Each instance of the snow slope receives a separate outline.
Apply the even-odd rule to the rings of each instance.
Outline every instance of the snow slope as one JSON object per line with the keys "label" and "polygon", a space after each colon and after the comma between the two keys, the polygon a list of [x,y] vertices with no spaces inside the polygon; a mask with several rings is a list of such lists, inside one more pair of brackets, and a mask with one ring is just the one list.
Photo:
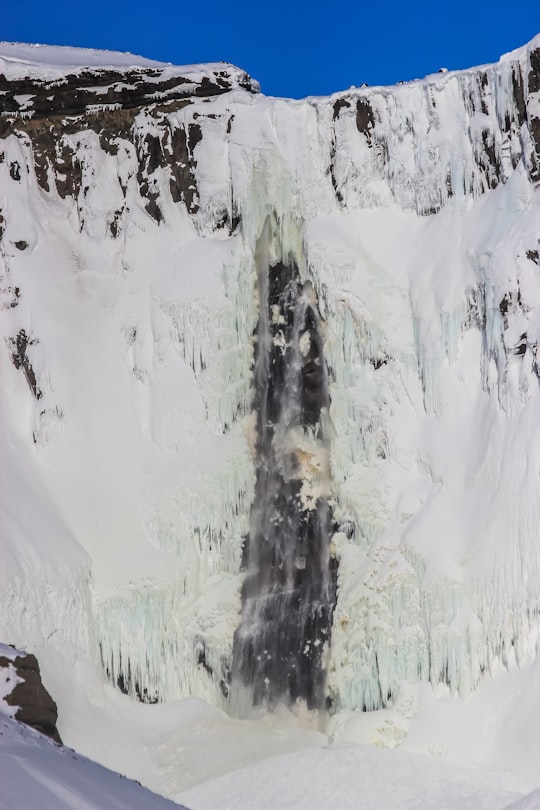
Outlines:
{"label": "snow slope", "polygon": [[13,717],[17,711],[18,706],[12,706],[7,703],[5,699],[10,695],[19,680],[16,669],[13,663],[18,655],[24,655],[23,651],[17,650],[5,644],[0,643],[0,656],[6,659],[8,663],[7,667],[0,668],[0,711],[9,717]]}
{"label": "snow slope", "polygon": [[1,61],[1,72],[9,80],[35,77],[41,79],[63,77],[67,72],[93,67],[104,68],[121,67],[164,67],[165,63],[147,59],[136,55],[111,51],[25,43],[0,42]]}
{"label": "snow slope", "polygon": [[[365,809],[390,810],[396,807],[414,810],[433,810],[442,806],[451,810],[464,810],[473,807],[477,810],[538,810],[540,791],[532,789],[533,784],[512,774],[453,767],[433,759],[362,746],[345,745],[310,749],[269,759],[233,772],[183,793],[176,799],[194,810],[229,810],[266,810],[336,806],[345,809],[358,807],[359,796]],[[185,806],[168,800],[52,741],[37,732],[4,716],[0,721],[0,809],[5,810],[24,810],[37,806],[44,810],[75,809],[158,810]]]}
{"label": "snow slope", "polygon": [[[124,57],[1,45],[6,108],[0,119],[0,264],[2,279],[0,430],[1,638],[38,654],[46,686],[59,704],[59,731],[66,742],[172,796],[179,793],[173,728],[160,741],[151,728],[164,705],[136,705],[134,695],[171,704],[191,695],[226,708],[223,694],[240,607],[241,551],[253,496],[252,336],[257,319],[256,254],[265,222],[274,222],[270,251],[293,258],[317,291],[326,327],[325,356],[330,370],[332,498],[339,525],[333,539],[339,570],[327,689],[333,707],[328,729],[335,739],[402,747],[480,764],[540,773],[538,661],[540,554],[538,535],[540,444],[537,437],[539,308],[540,37],[492,66],[440,75],[392,88],[362,88],[323,99],[269,99],[249,91],[234,69],[218,94],[197,97],[198,81],[220,81],[218,65],[187,70],[189,90],[159,97],[161,83],[185,70],[160,67],[153,92],[123,107],[117,72],[158,68]],[[97,88],[67,116],[51,117],[43,106],[58,80],[70,104],[84,62],[91,62]],[[250,734],[238,728],[238,754],[227,767],[245,765]],[[277,750],[266,740],[250,759]],[[115,68],[111,105],[106,66]],[[220,772],[218,751],[205,776]]]}
{"label": "snow slope", "polygon": [[59,746],[35,731],[12,720],[0,718],[0,778],[1,782],[0,803],[1,810],[9,810],[38,807],[42,810],[75,810],[102,810],[106,808],[113,810],[171,810],[182,806],[165,799],[81,756],[69,749]]}
{"label": "snow slope", "polygon": [[[369,746],[340,743],[329,744],[326,736],[314,730],[298,728],[298,720],[283,710],[275,717],[261,715],[249,721],[229,718],[220,711],[193,699],[174,704],[129,706],[128,699],[109,687],[104,690],[100,707],[96,710],[97,679],[91,686],[87,673],[86,692],[94,691],[94,706],[85,705],[82,689],[63,696],[72,723],[83,725],[85,737],[99,747],[102,758],[113,758],[121,772],[135,773],[158,790],[174,797],[179,804],[165,800],[116,773],[110,771],[9,718],[12,708],[0,700],[0,809],[5,810],[26,810],[30,807],[57,808],[160,808],[186,806],[196,810],[214,809],[249,810],[326,807],[357,808],[360,795],[363,809],[412,808],[419,810],[442,807],[463,810],[474,806],[475,810],[522,807],[531,810],[539,808],[537,782],[504,770],[498,772],[453,766],[436,757],[429,758]],[[16,651],[2,646],[3,653],[14,658]],[[154,767],[148,771],[148,752],[154,760]]]}
{"label": "snow slope", "polygon": [[476,810],[497,810],[513,806],[513,800],[526,790],[530,807],[538,808],[539,791],[529,791],[530,786],[509,774],[452,767],[439,761],[395,751],[390,752],[363,746],[337,746],[321,749],[316,752],[306,751],[265,761],[194,788],[179,797],[195,810],[275,810],[308,810],[332,806],[345,810],[396,810],[437,810],[463,810],[470,807]]}

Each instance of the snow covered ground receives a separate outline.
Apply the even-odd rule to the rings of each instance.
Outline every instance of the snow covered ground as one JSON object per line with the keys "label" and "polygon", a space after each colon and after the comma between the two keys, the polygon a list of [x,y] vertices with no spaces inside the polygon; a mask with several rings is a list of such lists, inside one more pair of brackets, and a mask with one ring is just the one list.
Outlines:
{"label": "snow covered ground", "polygon": [[[103,681],[97,668],[81,660],[74,665],[43,650],[41,659],[45,685],[58,699],[61,709],[59,728],[64,740],[75,741],[79,752],[195,810],[214,807],[293,808],[303,794],[306,807],[324,810],[328,805],[328,794],[317,779],[325,781],[335,794],[335,807],[360,807],[359,796],[374,802],[377,794],[391,806],[391,789],[410,797],[404,807],[445,808],[436,784],[443,784],[449,808],[501,808],[540,786],[540,759],[536,718],[540,709],[538,669],[535,665],[500,673],[466,701],[442,692],[434,694],[429,686],[405,685],[394,708],[375,712],[341,714],[329,721],[300,711],[295,715],[284,709],[273,715],[257,712],[245,719],[232,718],[218,708],[195,698],[155,705],[138,703]],[[274,788],[266,784],[273,778]]]}
{"label": "snow covered ground", "polygon": [[[296,102],[254,96],[240,89],[168,110],[140,110],[124,133],[103,141],[93,111],[79,133],[69,121],[52,148],[30,119],[3,117],[0,145],[1,395],[0,422],[1,638],[37,654],[46,686],[59,705],[59,733],[76,750],[192,808],[376,807],[453,808],[540,808],[539,794],[521,799],[540,784],[540,656],[539,436],[540,212],[534,130],[540,109],[530,58],[540,47],[540,38],[495,66],[433,77],[396,88],[371,88]],[[277,222],[272,250],[293,256],[315,286],[327,325],[326,356],[331,376],[332,486],[340,528],[333,540],[339,560],[339,587],[329,667],[332,718],[283,713],[240,719],[228,716],[219,681],[227,667],[240,606],[240,556],[253,493],[251,386],[252,340],[257,311],[254,272],[258,241],[268,216]],[[11,810],[25,810],[23,761],[42,784],[45,767],[58,776],[45,786],[68,805],[81,786],[75,772],[65,778],[71,793],[58,796],[69,755],[10,724],[1,736],[14,760]],[[12,80],[30,76],[59,80],[77,66],[152,67],[130,56],[1,45],[0,64]],[[173,199],[166,154],[175,136],[187,143],[181,200]],[[97,793],[79,793],[80,807],[104,806]],[[158,200],[161,221],[148,213],[148,199]],[[114,685],[121,674],[132,696],[122,695]],[[136,690],[163,703],[136,702]],[[204,66],[190,72],[194,83],[206,74]],[[99,770],[104,785],[121,784]]]}
{"label": "snow covered ground", "polygon": [[328,747],[267,760],[197,787],[178,797],[194,810],[308,810],[333,807],[343,810],[462,810],[497,810],[511,806],[524,792],[534,809],[540,807],[540,791],[530,791],[531,784],[509,774],[452,767],[440,761],[397,751],[391,752],[370,747],[348,745]]}
{"label": "snow covered ground", "polygon": [[[537,810],[540,806],[540,780],[504,768],[497,770],[460,766],[447,762],[440,750],[429,756],[336,740],[308,726],[315,721],[307,715],[295,718],[283,708],[276,717],[261,713],[249,720],[236,720],[198,700],[184,700],[172,705],[138,705],[106,686],[100,703],[93,694],[94,706],[86,705],[78,688],[62,700],[72,721],[82,726],[87,744],[99,757],[113,762],[119,773],[113,773],[71,749],[62,747],[9,717],[10,708],[0,701],[0,810],[26,810],[35,806],[41,810],[166,809],[182,805],[194,810],[322,810],[330,806],[346,810],[496,810],[501,809]],[[168,801],[121,776],[128,772],[175,800]]]}
{"label": "snow covered ground", "polygon": [[43,810],[169,810],[180,806],[154,794],[137,784],[77,754],[70,749],[59,746],[32,729],[0,715],[0,809],[5,810],[28,810],[33,807]]}
{"label": "snow covered ground", "polygon": [[[28,727],[0,715],[0,810],[27,810],[36,806],[43,810],[165,810],[181,806],[196,810],[314,810],[335,807],[344,810],[471,810],[537,810],[540,806],[540,789],[535,789],[536,783],[508,772],[458,768],[435,758],[348,744],[329,746],[322,738],[318,746],[256,762],[176,795],[176,802],[166,800],[117,773],[112,772],[67,748],[59,746]],[[216,756],[217,750],[198,751],[198,772],[202,775],[204,757]],[[227,753],[222,747],[221,765],[227,769]],[[197,745],[197,729],[191,728],[191,738]],[[199,726],[203,723],[204,710],[199,706]],[[244,744],[247,750],[249,734],[245,734]],[[220,742],[225,749],[228,741],[224,737]],[[183,711],[187,721],[189,712]]]}

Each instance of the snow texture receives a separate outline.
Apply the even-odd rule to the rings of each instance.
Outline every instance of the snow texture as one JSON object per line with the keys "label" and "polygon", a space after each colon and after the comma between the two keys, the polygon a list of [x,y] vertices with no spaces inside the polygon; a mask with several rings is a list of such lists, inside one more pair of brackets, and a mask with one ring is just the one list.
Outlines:
{"label": "snow texture", "polygon": [[509,774],[482,772],[464,768],[452,768],[435,760],[427,761],[423,757],[359,746],[341,746],[297,753],[264,761],[195,788],[180,796],[194,810],[269,810],[310,810],[314,807],[334,806],[344,810],[395,810],[435,810],[440,807],[449,810],[500,810],[512,802],[511,807],[538,809],[538,790],[514,804],[512,799],[527,787]]}
{"label": "snow texture", "polygon": [[101,71],[135,69],[142,71],[148,70],[149,74],[155,77],[164,78],[181,75],[194,85],[200,84],[204,77],[211,77],[216,73],[226,70],[239,77],[243,72],[225,62],[177,66],[131,54],[112,51],[36,44],[0,42],[0,74],[10,81],[23,79],[48,80],[63,82],[69,74],[75,75],[88,72],[94,69]]}
{"label": "snow texture", "polygon": [[106,807],[112,810],[172,810],[182,806],[167,800],[116,774],[66,748],[62,747],[35,731],[12,720],[0,719],[0,772],[1,776],[0,809],[7,810],[38,807],[42,810],[102,810]]}
{"label": "snow texture", "polygon": [[0,643],[0,657],[7,659],[8,665],[0,667],[0,713],[12,717],[17,713],[19,707],[10,705],[5,699],[9,696],[15,687],[22,679],[17,675],[17,671],[12,662],[19,656],[25,657],[26,653],[18,650],[6,644]]}
{"label": "snow texture", "polygon": [[[330,497],[338,526],[332,541],[339,568],[327,687],[336,733],[362,738],[382,716],[390,723],[370,740],[391,747],[409,735],[418,751],[439,745],[434,718],[468,698],[490,719],[505,694],[508,714],[521,717],[509,733],[529,771],[539,773],[540,745],[531,730],[536,698],[512,685],[537,686],[540,613],[539,475],[540,202],[540,42],[540,37],[492,65],[387,88],[353,89],[327,99],[283,100],[252,94],[233,78],[229,92],[149,102],[130,110],[97,105],[55,123],[37,113],[32,89],[0,118],[1,423],[0,427],[1,637],[44,654],[44,679],[56,656],[102,668],[103,677],[148,701],[197,696],[223,707],[235,628],[239,625],[242,546],[254,494],[253,335],[258,316],[256,248],[268,217],[276,221],[279,257],[291,259],[317,292],[326,338],[324,353],[329,372]],[[80,64],[133,65],[131,57],[0,46],[6,78],[60,78]],[[497,725],[495,742],[482,727],[475,761],[505,763],[504,727]],[[464,716],[458,730],[443,722],[444,753],[458,754],[472,727]],[[68,742],[85,744],[83,730],[64,733],[59,689],[60,733]],[[206,69],[190,73],[193,90]]]}

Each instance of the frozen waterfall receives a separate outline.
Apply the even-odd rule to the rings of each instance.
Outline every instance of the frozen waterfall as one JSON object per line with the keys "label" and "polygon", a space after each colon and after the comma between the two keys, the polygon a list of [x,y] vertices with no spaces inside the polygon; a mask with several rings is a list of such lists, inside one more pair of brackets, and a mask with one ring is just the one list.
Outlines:
{"label": "frozen waterfall", "polygon": [[[535,659],[540,620],[540,446],[537,415],[540,408],[540,43],[540,37],[494,65],[437,75],[399,86],[351,88],[330,98],[267,99],[241,71],[223,65],[109,70],[68,73],[61,67],[26,77],[24,64],[0,58],[8,104],[0,119],[0,355],[2,603],[3,638],[22,647],[39,646],[97,665],[103,678],[144,700],[167,702],[192,695],[222,707],[331,702],[333,715],[398,710],[410,692],[466,697],[483,692],[501,671],[523,670]],[[394,739],[379,723],[372,739]]]}
{"label": "frozen waterfall", "polygon": [[310,709],[322,706],[324,698],[325,672],[328,660],[332,618],[336,596],[336,558],[330,555],[331,509],[329,505],[329,443],[324,421],[328,421],[329,397],[327,371],[323,355],[324,325],[319,314],[316,295],[309,281],[302,283],[294,257],[275,255],[272,222],[267,218],[256,252],[260,313],[256,332],[254,378],[257,419],[256,452],[257,472],[249,535],[245,548],[246,578],[242,589],[242,619],[234,637],[231,698],[233,706],[244,698],[253,703],[304,700]]}

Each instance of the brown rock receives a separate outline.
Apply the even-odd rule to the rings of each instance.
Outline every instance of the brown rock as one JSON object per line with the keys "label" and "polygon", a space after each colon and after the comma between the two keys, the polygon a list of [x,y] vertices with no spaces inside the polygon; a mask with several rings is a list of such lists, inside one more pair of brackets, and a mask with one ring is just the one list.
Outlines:
{"label": "brown rock", "polygon": [[36,658],[32,653],[24,655],[19,655],[12,660],[4,656],[0,656],[0,667],[8,667],[11,663],[15,668],[18,678],[22,679],[5,699],[7,705],[19,707],[15,715],[15,719],[32,727],[61,744],[62,742],[56,726],[58,714],[56,704],[42,683],[39,665]]}

